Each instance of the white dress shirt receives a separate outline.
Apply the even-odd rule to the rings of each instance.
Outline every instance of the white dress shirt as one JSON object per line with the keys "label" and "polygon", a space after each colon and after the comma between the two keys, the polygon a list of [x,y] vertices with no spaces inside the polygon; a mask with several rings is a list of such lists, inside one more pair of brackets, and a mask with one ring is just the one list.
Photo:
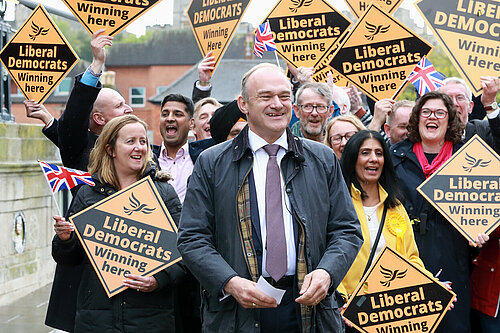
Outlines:
{"label": "white dress shirt", "polygon": [[[269,154],[262,148],[269,143],[250,130],[249,131],[249,143],[254,156],[253,171],[254,180],[257,197],[257,201],[260,220],[261,237],[263,246],[262,267],[263,276],[268,277],[270,276],[265,269],[267,253],[266,248],[266,225],[265,202],[265,189],[267,169],[267,165],[269,158]],[[293,221],[289,199],[284,190],[285,186],[283,176],[281,176],[281,182],[282,204],[284,224],[285,234],[287,249],[287,270],[286,275],[295,275],[296,267],[296,252],[293,227]],[[281,161],[288,149],[287,135],[285,131],[282,136],[273,143],[280,146],[277,155],[277,161],[282,175]]]}
{"label": "white dress shirt", "polygon": [[182,204],[186,194],[187,181],[193,170],[194,165],[189,154],[188,142],[186,142],[177,152],[175,158],[172,158],[167,155],[167,151],[163,142],[161,148],[158,158],[161,170],[167,171],[171,174],[172,178],[169,182],[174,188]]}

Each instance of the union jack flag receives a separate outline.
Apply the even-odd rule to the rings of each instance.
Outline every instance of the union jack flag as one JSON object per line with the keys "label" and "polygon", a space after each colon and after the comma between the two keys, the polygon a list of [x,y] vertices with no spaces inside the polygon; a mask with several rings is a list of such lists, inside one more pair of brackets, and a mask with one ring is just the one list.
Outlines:
{"label": "union jack flag", "polygon": [[264,51],[277,51],[276,45],[273,38],[272,33],[269,22],[267,21],[262,24],[258,26],[255,37],[254,50],[254,54],[260,58],[262,58]]}
{"label": "union jack flag", "polygon": [[422,57],[421,59],[414,69],[408,77],[408,81],[412,83],[415,87],[420,97],[421,96],[428,92],[433,91],[444,85],[443,82],[444,77],[441,73],[437,72],[432,64],[426,57]]}
{"label": "union jack flag", "polygon": [[95,185],[89,172],[87,172],[69,168],[67,168],[51,164],[42,161],[38,161],[42,170],[53,193],[55,193],[63,189],[70,189],[80,184]]}

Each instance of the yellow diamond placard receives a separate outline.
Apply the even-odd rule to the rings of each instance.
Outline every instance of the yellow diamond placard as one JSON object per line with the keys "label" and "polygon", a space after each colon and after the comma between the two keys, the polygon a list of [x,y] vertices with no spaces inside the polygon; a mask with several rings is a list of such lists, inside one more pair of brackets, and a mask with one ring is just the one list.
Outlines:
{"label": "yellow diamond placard", "polygon": [[331,48],[329,52],[325,53],[318,63],[316,64],[314,73],[311,78],[316,82],[327,82],[327,77],[329,72],[331,72],[334,84],[340,87],[349,87],[349,81],[343,76],[330,66],[330,63],[333,58],[333,56],[336,51],[339,44],[336,44]]}
{"label": "yellow diamond placard", "polygon": [[32,99],[39,103],[43,102],[79,60],[76,54],[42,5],[38,5],[32,13],[0,53],[0,59],[14,81],[27,99]]}
{"label": "yellow diamond placard", "polygon": [[369,8],[357,22],[333,56],[330,66],[346,77],[350,81],[369,96],[376,101],[385,98],[396,99],[404,88],[408,76],[423,56],[427,55],[433,48],[432,46],[404,25],[372,3]]}
{"label": "yellow diamond placard", "polygon": [[361,332],[371,333],[392,332],[434,332],[443,318],[455,295],[423,271],[391,248],[386,246],[382,250],[354,292],[348,303],[343,315],[349,322]]}
{"label": "yellow diamond placard", "polygon": [[403,1],[404,0],[367,0],[369,1],[363,0],[345,0],[351,11],[358,19],[362,15],[364,11],[368,9],[369,6],[372,2],[376,4],[384,11],[389,14],[393,14]]}
{"label": "yellow diamond placard", "polygon": [[468,84],[475,96],[481,95],[482,90],[480,76],[500,76],[500,1],[496,0],[473,1],[451,0],[440,0],[437,7],[435,1],[428,0],[415,1],[415,6],[424,18],[427,24],[431,29],[455,67]]}
{"label": "yellow diamond placard", "polygon": [[75,231],[103,286],[108,296],[111,297],[127,288],[122,285],[126,274],[145,276],[150,276],[176,263],[182,259],[176,245],[177,237],[177,228],[150,177],[147,177],[103,200],[74,215],[69,218],[75,227]]}
{"label": "yellow diamond placard", "polygon": [[124,29],[130,24],[157,4],[163,0],[62,0],[78,19],[85,28],[91,35],[99,29],[105,29],[104,34],[114,36]]}
{"label": "yellow diamond placard", "polygon": [[470,140],[417,189],[467,240],[474,242],[479,233],[489,234],[500,225],[500,158],[497,153],[477,135]]}
{"label": "yellow diamond placard", "polygon": [[192,0],[187,11],[188,18],[199,48],[203,58],[210,50],[215,59],[215,63],[214,67],[216,68],[227,48],[251,0],[237,0],[231,1],[209,0]]}
{"label": "yellow diamond placard", "polygon": [[335,44],[340,39],[347,33],[347,29],[352,25],[351,21],[327,2],[323,0],[309,0],[305,1],[287,0],[280,0],[264,20],[268,20],[270,24],[278,54],[295,67],[315,67],[320,60]]}

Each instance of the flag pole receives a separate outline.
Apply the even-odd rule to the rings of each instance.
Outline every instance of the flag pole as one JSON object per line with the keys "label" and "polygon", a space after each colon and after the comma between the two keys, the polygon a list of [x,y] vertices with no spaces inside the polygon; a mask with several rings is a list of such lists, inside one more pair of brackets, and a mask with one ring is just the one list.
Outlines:
{"label": "flag pole", "polygon": [[[281,67],[279,63],[279,61],[276,50],[274,50],[273,53],[274,53],[277,64],[277,65],[281,70]],[[270,28],[270,23],[268,19],[266,20],[269,26],[269,30]],[[270,30],[271,32],[272,34],[272,30]],[[274,38],[273,36],[273,40],[274,42]]]}
{"label": "flag pole", "polygon": [[[63,217],[63,216],[60,209],[53,191],[52,190],[52,189],[49,182],[48,181],[47,177],[44,174],[43,178],[45,179],[50,191],[59,215],[59,216]],[[40,160],[38,160],[39,166],[41,167],[43,174],[44,172],[43,168],[40,162]]]}

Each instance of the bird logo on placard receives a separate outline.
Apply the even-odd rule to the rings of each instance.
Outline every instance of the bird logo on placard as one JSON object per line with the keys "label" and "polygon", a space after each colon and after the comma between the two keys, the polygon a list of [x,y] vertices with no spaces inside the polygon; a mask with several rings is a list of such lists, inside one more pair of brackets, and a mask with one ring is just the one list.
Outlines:
{"label": "bird logo on placard", "polygon": [[390,26],[391,25],[383,26],[382,24],[378,25],[375,25],[368,22],[367,23],[366,21],[365,26],[369,33],[372,33],[364,36],[368,39],[366,40],[373,40],[376,35],[381,33],[385,33],[389,30]]}
{"label": "bird logo on placard", "polygon": [[383,276],[388,280],[384,281],[380,281],[381,284],[386,287],[390,287],[391,282],[396,279],[401,279],[405,277],[407,272],[407,270],[401,271],[397,270],[397,269],[393,271],[382,266],[380,266],[381,270],[380,271]]}
{"label": "bird logo on placard", "polygon": [[294,6],[295,7],[289,7],[290,10],[294,13],[295,13],[299,10],[298,9],[304,6],[305,7],[310,6],[312,2],[312,0],[291,0],[291,1]]}
{"label": "bird logo on placard", "polygon": [[489,166],[491,160],[487,161],[485,161],[482,159],[477,159],[467,153],[466,154],[465,160],[467,161],[467,167],[466,165],[462,166],[465,171],[467,172],[471,172],[472,170],[473,169],[477,167],[484,167],[482,168]]}
{"label": "bird logo on placard", "polygon": [[33,33],[34,34],[29,34],[30,39],[34,41],[38,36],[42,36],[47,35],[48,31],[49,33],[50,28],[46,28],[40,27],[34,23],[34,21],[31,22],[31,26]]}
{"label": "bird logo on placard", "polygon": [[146,204],[141,204],[139,200],[135,197],[133,193],[132,193],[130,198],[129,199],[130,204],[131,208],[123,207],[124,211],[127,215],[130,215],[135,212],[141,212],[144,214],[150,214],[156,209],[154,208],[148,208]]}

